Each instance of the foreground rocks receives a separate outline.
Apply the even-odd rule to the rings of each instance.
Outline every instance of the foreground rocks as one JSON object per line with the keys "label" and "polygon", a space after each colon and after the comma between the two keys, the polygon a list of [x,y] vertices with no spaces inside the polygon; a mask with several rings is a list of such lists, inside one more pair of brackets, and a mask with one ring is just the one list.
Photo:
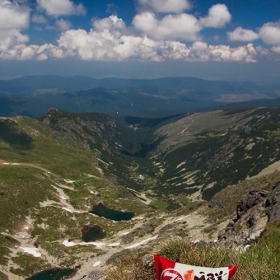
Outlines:
{"label": "foreground rocks", "polygon": [[280,181],[278,181],[274,187],[272,192],[271,194],[267,199],[265,203],[266,213],[268,217],[268,221],[271,222],[273,222],[280,219]]}
{"label": "foreground rocks", "polygon": [[269,222],[273,222],[280,219],[280,180],[275,185],[271,193],[260,189],[254,189],[250,190],[248,194],[243,195],[237,204],[237,210],[236,208],[237,215],[236,219],[230,221],[226,228],[219,233],[218,237],[218,241],[224,243],[230,244],[233,246],[237,246],[242,244],[246,246],[247,245],[254,241],[257,236],[259,236]]}

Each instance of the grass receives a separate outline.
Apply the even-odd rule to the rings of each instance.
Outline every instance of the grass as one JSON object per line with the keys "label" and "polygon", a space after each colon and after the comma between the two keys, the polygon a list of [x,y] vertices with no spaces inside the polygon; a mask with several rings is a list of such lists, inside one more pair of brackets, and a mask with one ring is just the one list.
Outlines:
{"label": "grass", "polygon": [[9,270],[13,273],[20,276],[27,277],[34,274],[38,272],[43,268],[46,269],[51,268],[49,264],[47,262],[40,258],[36,258],[30,255],[23,254],[19,254],[15,257],[11,259],[15,265],[19,265],[21,267],[13,268],[13,267]]}
{"label": "grass", "polygon": [[11,252],[9,248],[20,245],[16,240],[9,236],[0,235],[0,264],[7,265],[9,258],[8,259],[10,252]]}
{"label": "grass", "polygon": [[42,171],[32,167],[26,166],[10,166],[2,165],[0,168],[0,175],[1,179],[0,188],[0,193],[1,205],[5,211],[0,211],[0,229],[12,232],[25,222],[25,217],[31,214],[33,208],[39,206],[39,202],[49,198],[55,200],[56,199],[52,192],[52,188],[50,188],[51,181],[43,175]]}
{"label": "grass", "polygon": [[162,212],[166,212],[165,213],[169,212],[168,209],[168,202],[165,201],[160,199],[155,199],[151,202],[150,206]]}
{"label": "grass", "polygon": [[277,222],[271,223],[267,226],[262,236],[255,245],[244,253],[240,255],[238,260],[239,270],[239,278],[235,279],[245,279],[241,277],[248,274],[247,279],[266,280],[274,280],[279,279],[280,271],[279,265],[280,251],[280,244],[279,240],[280,230],[280,221],[275,221]]}
{"label": "grass", "polygon": [[[167,151],[170,144],[170,142],[175,142],[177,148],[183,145],[187,142],[193,142],[196,138],[202,134],[205,134],[205,138],[208,134],[211,136],[220,136],[222,132],[227,131],[228,127],[229,127],[237,123],[241,125],[246,123],[248,120],[248,118],[243,118],[245,114],[234,114],[230,117],[228,117],[221,111],[211,111],[192,115],[188,116],[184,119],[182,119],[175,123],[174,122],[160,127],[156,132],[160,135],[167,135],[166,139],[161,143],[160,148]],[[182,133],[183,130],[189,133]]]}
{"label": "grass", "polygon": [[106,280],[150,280],[155,279],[155,274],[153,270],[154,269],[147,269],[144,262],[142,258],[136,255],[132,257],[123,258],[118,264],[118,268],[116,269],[112,268],[112,269],[107,272],[109,272],[107,278],[106,276]]}
{"label": "grass", "polygon": [[[10,249],[11,249],[19,245],[19,242],[12,238],[13,234],[21,230],[26,225],[27,217],[34,215],[39,207],[39,203],[47,199],[51,199],[55,201],[56,197],[53,192],[54,191],[51,185],[51,180],[45,176],[43,170],[28,166],[16,166],[0,165],[0,176],[1,180],[0,187],[0,194],[1,206],[4,211],[0,211],[0,231],[5,233],[7,235],[0,235],[0,265],[7,265],[7,262],[10,258]],[[26,266],[27,262],[21,258],[14,259],[21,263],[22,267]],[[33,258],[30,261],[30,266],[33,266],[32,261],[37,259]],[[37,267],[42,268],[42,265]],[[28,272],[30,270],[26,268]]]}
{"label": "grass", "polygon": [[[0,143],[1,159],[8,162],[23,163],[28,163],[36,165],[41,168],[45,168],[63,177],[65,176],[69,177],[72,176],[76,177],[85,172],[93,174],[98,174],[97,170],[92,167],[92,154],[87,151],[80,149],[68,143],[58,143],[53,135],[48,129],[43,127],[41,123],[33,119],[22,117],[18,117],[9,121],[9,126],[5,130],[12,130],[12,133],[5,134],[5,137],[0,135]],[[15,142],[15,138],[23,139]]]}
{"label": "grass", "polygon": [[6,275],[0,271],[0,280],[9,280],[7,275]]}
{"label": "grass", "polygon": [[186,215],[191,213],[199,209],[204,206],[207,204],[205,201],[194,201],[192,202],[191,202],[185,206],[180,208],[177,210],[176,211],[176,215]]}
{"label": "grass", "polygon": [[[271,159],[275,161],[280,160],[280,155],[277,151],[279,141],[277,131],[279,125],[272,123],[278,121],[276,117],[277,113],[271,110],[271,119],[264,123],[258,123],[258,114],[265,114],[265,112],[259,111],[236,112],[229,115],[221,111],[207,112],[188,116],[187,118],[161,126],[153,136],[153,128],[132,130],[120,125],[111,118],[102,114],[72,114],[59,111],[52,115],[53,129],[43,126],[40,121],[24,117],[17,117],[1,123],[6,133],[0,134],[0,147],[2,159],[18,162],[29,162],[45,168],[61,176],[76,179],[84,172],[98,176],[98,172],[95,167],[98,157],[108,164],[103,166],[107,171],[106,175],[114,173],[120,183],[141,192],[151,188],[159,198],[162,194],[172,194],[177,196],[181,194],[188,195],[196,191],[195,185],[203,189],[203,198],[210,200],[214,194],[229,185],[245,179],[249,175],[254,175],[267,166]],[[163,172],[157,169],[148,158],[153,153],[160,155],[159,162],[162,167]],[[82,133],[91,148],[91,151],[84,151]],[[242,134],[242,130],[249,122],[253,123],[249,133]],[[188,173],[199,170],[193,177],[193,180],[184,179]],[[245,149],[252,141],[256,142],[251,150]],[[156,135],[161,135],[163,141],[155,141]],[[139,174],[144,175],[145,181],[139,180]],[[211,189],[206,187],[213,182]],[[168,209],[174,207],[175,203],[170,207],[164,207]],[[267,139],[264,143],[260,138]],[[164,162],[160,162],[164,155]],[[228,147],[233,146],[233,151]],[[98,165],[102,166],[101,160]],[[178,168],[181,163],[185,164]],[[262,157],[257,159],[261,153]],[[198,138],[202,135],[203,139]]]}
{"label": "grass", "polygon": [[[180,194],[180,195],[174,197],[174,200],[178,203],[183,206],[186,206],[190,204],[191,202],[191,200],[185,195]],[[172,198],[173,198],[172,194],[171,197]]]}

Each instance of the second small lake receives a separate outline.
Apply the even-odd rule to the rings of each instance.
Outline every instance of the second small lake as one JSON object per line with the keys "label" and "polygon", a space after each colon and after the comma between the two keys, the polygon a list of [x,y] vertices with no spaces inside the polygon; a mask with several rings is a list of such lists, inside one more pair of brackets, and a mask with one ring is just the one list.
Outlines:
{"label": "second small lake", "polygon": [[58,280],[63,278],[64,277],[68,277],[74,273],[75,273],[76,270],[72,269],[61,269],[55,268],[57,269],[52,269],[43,271],[31,277],[26,279],[27,280]]}

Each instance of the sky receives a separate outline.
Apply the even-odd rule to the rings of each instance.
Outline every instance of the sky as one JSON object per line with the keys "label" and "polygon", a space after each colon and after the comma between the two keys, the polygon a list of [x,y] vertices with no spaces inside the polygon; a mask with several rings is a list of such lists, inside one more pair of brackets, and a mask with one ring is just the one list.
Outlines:
{"label": "sky", "polygon": [[94,77],[153,78],[171,76],[190,76],[208,79],[245,80],[259,81],[263,83],[280,81],[280,4],[279,0],[165,0],[16,0],[0,0],[0,78],[4,79],[27,75],[53,74],[62,76],[85,75]]}

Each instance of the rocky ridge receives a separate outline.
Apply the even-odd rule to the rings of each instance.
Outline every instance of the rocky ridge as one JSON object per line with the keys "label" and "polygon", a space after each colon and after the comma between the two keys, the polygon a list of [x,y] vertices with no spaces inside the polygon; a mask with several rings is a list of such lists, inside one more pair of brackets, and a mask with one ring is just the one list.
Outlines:
{"label": "rocky ridge", "polygon": [[255,241],[256,238],[261,235],[265,228],[268,223],[273,222],[280,219],[280,181],[278,181],[273,188],[272,192],[265,191],[257,188],[254,188],[244,195],[242,197],[237,204],[236,213],[236,218],[230,221],[226,228],[221,231],[218,236],[218,241],[222,243],[230,244],[233,246],[237,246],[239,245],[246,246]]}

